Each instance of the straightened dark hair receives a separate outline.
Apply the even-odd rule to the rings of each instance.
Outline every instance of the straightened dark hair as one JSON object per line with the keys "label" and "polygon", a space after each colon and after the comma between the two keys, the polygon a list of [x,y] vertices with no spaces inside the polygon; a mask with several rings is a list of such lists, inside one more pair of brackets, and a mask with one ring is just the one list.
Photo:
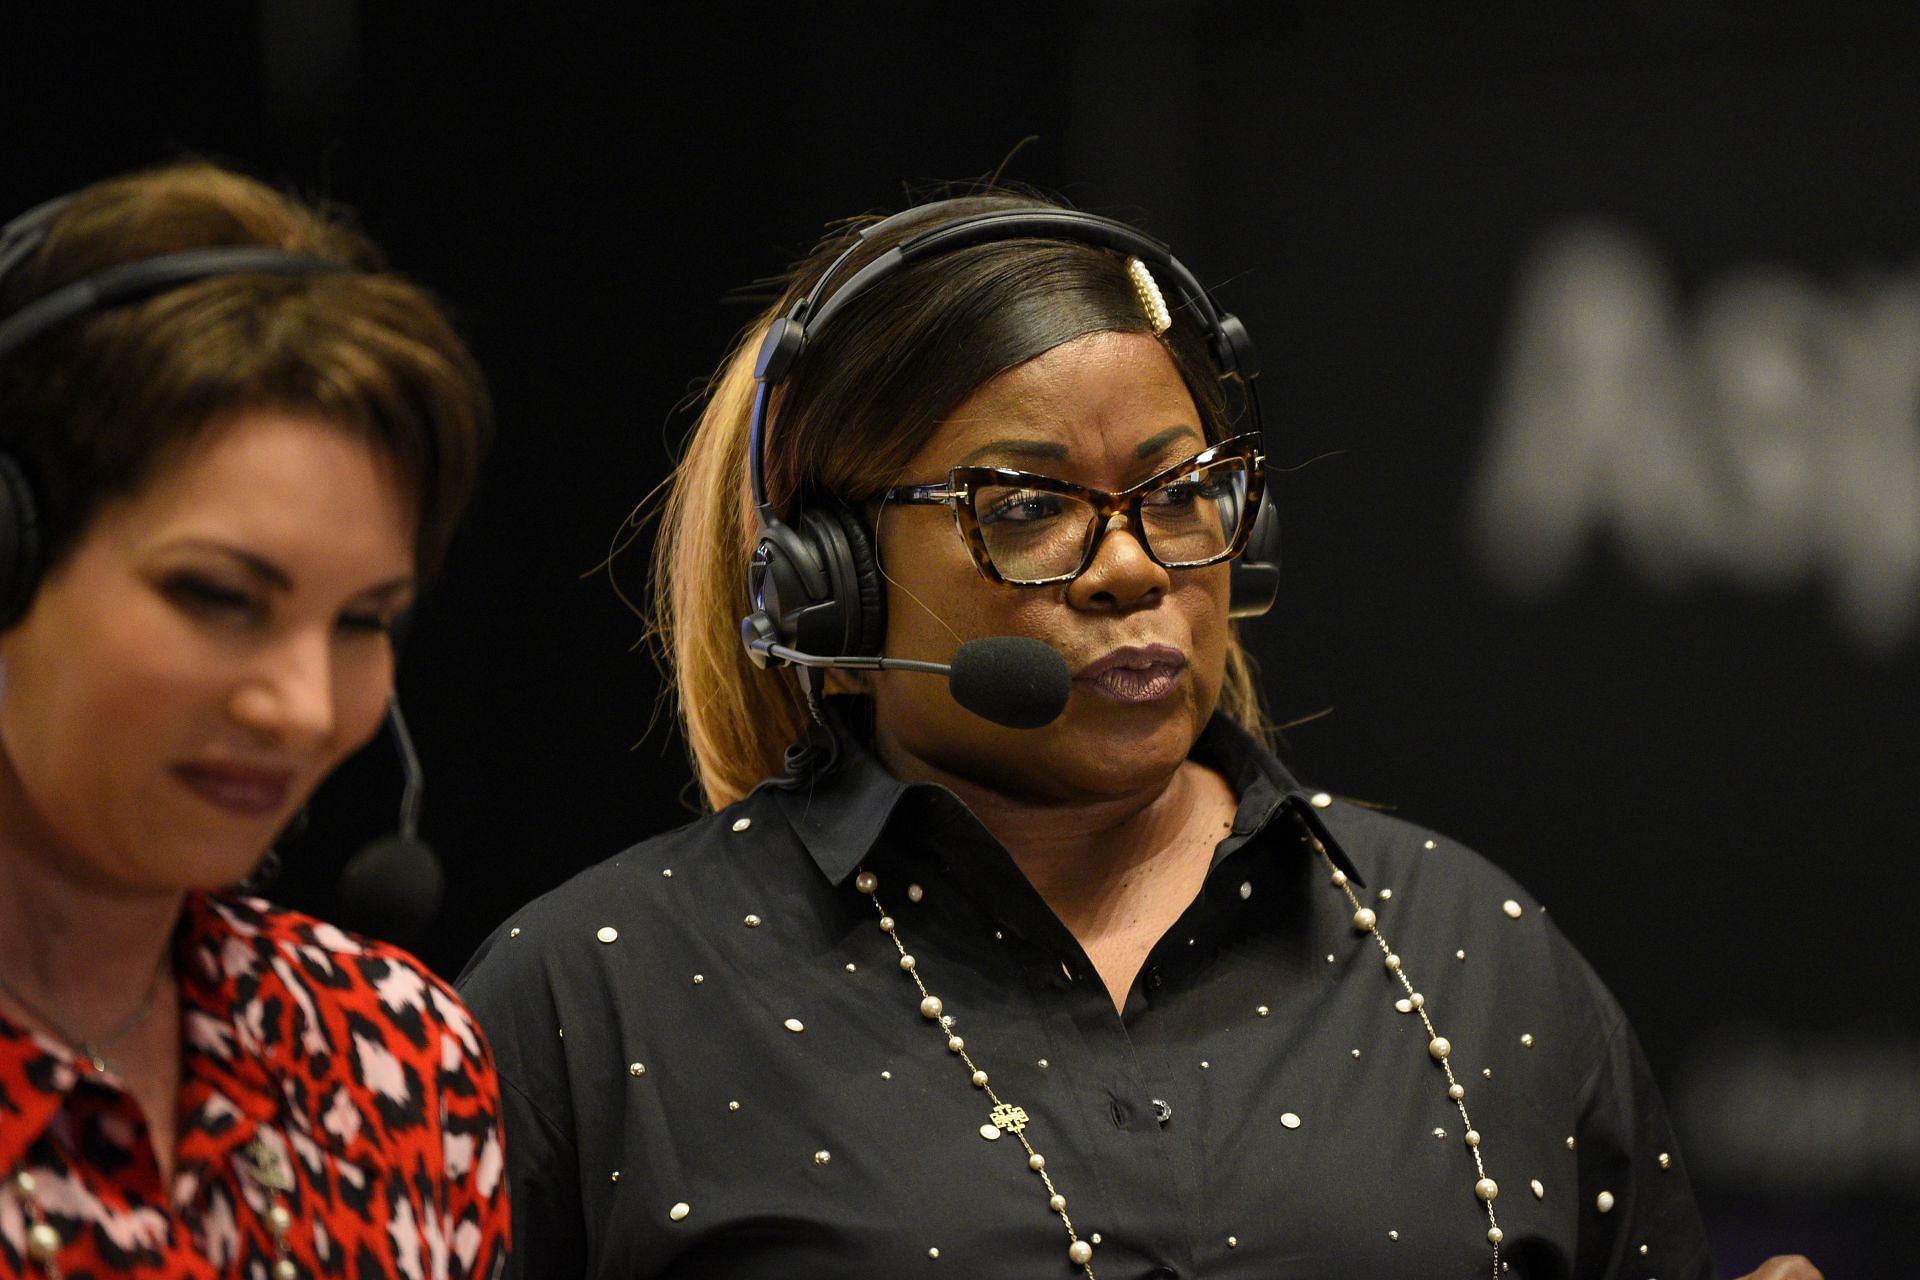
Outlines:
{"label": "straightened dark hair", "polygon": [[[810,338],[771,407],[766,463],[768,496],[785,513],[800,502],[837,501],[853,509],[894,483],[935,426],[985,381],[1059,345],[1093,332],[1152,332],[1118,254],[1076,240],[1025,239],[993,242],[934,256],[897,271],[850,301]],[[828,237],[792,271],[778,300],[749,325],[709,384],[705,407],[666,491],[654,553],[652,637],[677,690],[677,709],[705,798],[717,810],[780,769],[783,753],[808,724],[808,711],[790,672],[762,672],[746,660],[738,623],[750,611],[744,568],[758,536],[746,482],[746,447],[757,351],[771,322],[793,306],[858,235],[857,222]],[[1194,398],[1210,440],[1228,434],[1226,398],[1195,319],[1180,313],[1161,338]],[[971,214],[1007,209],[1050,209],[1060,207],[1026,195],[985,194],[938,201],[866,239],[839,279],[915,232]],[[1265,732],[1250,668],[1237,636],[1230,640],[1222,707],[1252,731]]]}

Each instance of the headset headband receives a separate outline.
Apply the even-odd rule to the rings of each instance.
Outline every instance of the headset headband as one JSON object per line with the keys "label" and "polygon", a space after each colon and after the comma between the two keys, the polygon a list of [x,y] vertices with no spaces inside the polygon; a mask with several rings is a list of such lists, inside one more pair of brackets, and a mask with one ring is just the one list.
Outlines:
{"label": "headset headband", "polygon": [[[1006,209],[964,216],[913,232],[849,273],[853,257],[879,233],[938,216],[939,206],[921,206],[875,223],[838,254],[801,298],[771,323],[758,352],[747,444],[749,481],[760,535],[746,572],[751,610],[740,625],[749,660],[764,667],[774,646],[816,655],[876,655],[884,641],[887,586],[862,517],[831,502],[809,509],[796,494],[784,516],[770,502],[765,480],[766,431],[773,390],[787,378],[795,360],[832,317],[893,273],[934,256],[1003,240],[1048,240],[1089,245],[1140,260],[1165,277],[1203,327],[1217,373],[1240,381],[1245,415],[1256,433],[1261,427],[1250,339],[1238,319],[1221,311],[1198,280],[1157,240],[1113,219],[1070,210]],[[1245,553],[1230,566],[1229,617],[1255,617],[1271,608],[1278,587],[1278,520],[1270,501],[1263,496]],[[811,672],[801,667],[801,689],[811,699],[815,692]]]}
{"label": "headset headband", "polygon": [[[0,361],[51,329],[85,314],[131,303],[207,278],[240,275],[299,276],[358,272],[358,267],[331,259],[252,245],[226,245],[181,250],[119,264],[55,288],[0,319]],[[13,625],[29,606],[43,570],[39,505],[28,470],[9,448],[0,444],[0,629]],[[44,246],[53,224],[74,198],[68,195],[36,206],[0,229],[0,284]]]}
{"label": "headset headband", "polygon": [[0,322],[0,360],[46,331],[85,313],[127,304],[203,279],[242,274],[297,276],[351,272],[356,268],[334,260],[262,247],[225,246],[184,250],[117,266],[57,288]]}
{"label": "headset headband", "polygon": [[[80,315],[134,302],[206,278],[243,274],[295,276],[352,272],[358,268],[332,259],[252,245],[202,247],[162,254],[117,265],[56,288],[0,321],[0,360],[39,335]],[[9,222],[0,233],[0,283],[44,245],[54,222],[71,203],[73,196],[63,196],[38,205]]]}
{"label": "headset headband", "polygon": [[764,446],[772,389],[785,381],[796,358],[827,321],[878,282],[915,262],[977,245],[1012,240],[1051,239],[1091,245],[1138,258],[1167,275],[1206,330],[1209,347],[1219,373],[1237,375],[1243,385],[1250,429],[1261,431],[1252,346],[1242,322],[1219,309],[1205,288],[1162,242],[1116,219],[1074,210],[1002,209],[963,217],[914,233],[859,268],[839,287],[828,292],[851,259],[872,236],[898,224],[926,217],[924,206],[897,213],[870,226],[829,265],[802,299],[772,323],[762,342],[755,364],[756,389],[750,420],[748,450],[750,488],[757,515],[764,527],[780,519],[769,500],[765,483]]}

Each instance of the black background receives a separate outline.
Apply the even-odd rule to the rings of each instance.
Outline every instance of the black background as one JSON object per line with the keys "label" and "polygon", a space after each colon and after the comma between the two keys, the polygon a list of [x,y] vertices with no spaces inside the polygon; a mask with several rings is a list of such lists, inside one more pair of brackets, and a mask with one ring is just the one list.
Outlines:
{"label": "black background", "polygon": [[[1672,272],[1679,305],[1751,262],[1783,263],[1836,288],[1854,271],[1912,272],[1920,258],[1920,31],[1904,6],[1148,3],[440,6],[333,3],[193,6],[10,5],[0,32],[0,209],[11,211],[108,173],[189,152],[230,159],[271,180],[348,203],[397,264],[446,298],[491,376],[502,430],[472,516],[408,643],[401,684],[430,778],[424,828],[451,868],[448,908],[419,953],[448,974],[509,909],[597,859],[689,816],[686,766],[635,618],[613,588],[642,591],[646,537],[604,568],[632,508],[663,476],[691,418],[682,407],[752,311],[732,294],[783,267],[834,217],[897,207],[922,184],[992,171],[1025,138],[1007,173],[1162,234],[1247,322],[1260,347],[1272,453],[1307,467],[1279,478],[1287,572],[1278,609],[1249,632],[1277,719],[1332,712],[1288,734],[1292,761],[1321,786],[1397,807],[1484,850],[1537,891],[1632,1012],[1683,1122],[1714,1107],[1728,1062],[1772,1061],[1735,1116],[1781,1138],[1757,1167],[1694,1151],[1723,1264],[1732,1275],[1779,1247],[1813,1251],[1831,1276],[1912,1273],[1895,1229],[1920,1201],[1920,1017],[1913,933],[1920,657],[1912,638],[1875,653],[1850,642],[1816,583],[1759,593],[1710,575],[1669,590],[1650,589],[1603,538],[1570,588],[1518,604],[1474,566],[1468,480],[1483,450],[1518,271],[1538,237],[1572,219],[1606,215],[1635,230]],[[330,784],[291,853],[280,896],[324,912],[339,865],[390,818],[398,774],[380,742]],[[1915,1142],[1850,1159],[1844,1124],[1906,1127]]]}

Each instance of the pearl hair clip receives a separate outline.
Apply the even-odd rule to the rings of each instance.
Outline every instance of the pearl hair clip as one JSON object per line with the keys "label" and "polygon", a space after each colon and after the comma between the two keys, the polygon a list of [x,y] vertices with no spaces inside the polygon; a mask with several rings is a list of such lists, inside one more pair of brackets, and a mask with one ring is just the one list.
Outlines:
{"label": "pearl hair clip", "polygon": [[1156,336],[1171,328],[1172,319],[1163,294],[1145,263],[1137,257],[1129,257],[1126,262],[1126,268],[1137,298]]}

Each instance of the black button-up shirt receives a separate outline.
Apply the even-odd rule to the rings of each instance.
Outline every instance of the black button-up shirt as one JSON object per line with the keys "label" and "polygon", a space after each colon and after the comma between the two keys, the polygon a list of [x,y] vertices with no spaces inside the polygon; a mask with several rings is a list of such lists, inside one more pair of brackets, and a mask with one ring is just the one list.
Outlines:
{"label": "black button-up shirt", "polygon": [[[1308,792],[1248,736],[1217,717],[1194,750],[1234,786],[1239,810],[1198,896],[1149,956],[1121,1014],[1077,942],[966,807],[945,788],[900,783],[843,733],[833,768],[801,767],[722,812],[640,845],[579,876],[514,916],[476,954],[461,988],[492,1039],[504,1088],[516,1239],[509,1272],[526,1277],[1074,1277],[1067,1232],[1018,1137],[992,1124],[992,1102],[947,1041],[955,1033],[1039,1154],[1100,1279],[1491,1276],[1490,1220],[1475,1183],[1492,1178],[1506,1276],[1692,1278],[1711,1274],[1703,1231],[1664,1110],[1632,1033],[1608,993],[1524,890],[1465,848],[1402,821]],[[923,1015],[920,993],[877,915],[881,903],[951,1028]],[[1422,1014],[1449,1044],[1484,1174]],[[1357,920],[1348,889],[1375,918],[1421,1008]],[[875,900],[855,888],[860,869],[879,877]]]}

